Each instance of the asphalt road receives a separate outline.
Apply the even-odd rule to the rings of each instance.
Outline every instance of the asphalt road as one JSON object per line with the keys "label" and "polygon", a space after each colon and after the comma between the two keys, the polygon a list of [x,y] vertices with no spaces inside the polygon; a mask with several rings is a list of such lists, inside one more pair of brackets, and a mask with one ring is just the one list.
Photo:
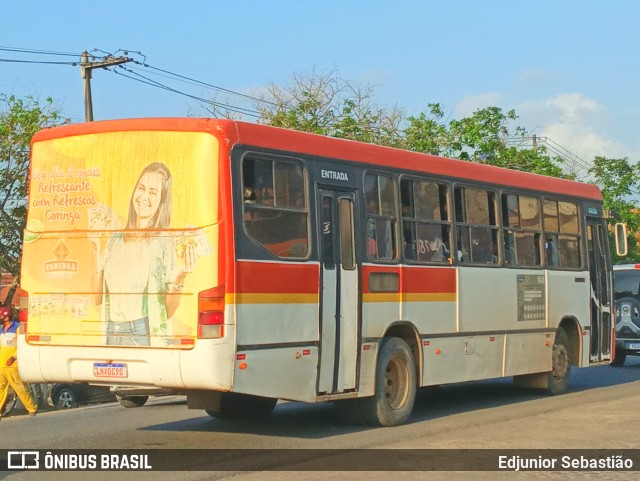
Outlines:
{"label": "asphalt road", "polygon": [[[260,449],[284,450],[289,449],[494,449],[498,450],[521,449],[639,449],[640,403],[640,359],[630,358],[623,368],[602,367],[573,370],[570,393],[552,397],[540,392],[513,388],[510,379],[461,384],[420,391],[412,417],[406,425],[394,428],[371,428],[345,423],[331,404],[280,403],[269,419],[258,422],[217,420],[200,411],[187,410],[184,397],[153,398],[144,408],[125,409],[116,403],[89,406],[65,411],[44,412],[35,418],[20,416],[3,419],[0,428],[0,449],[230,449],[237,450]],[[46,473],[46,479],[151,479],[194,480],[234,478],[247,479],[283,479],[282,472],[258,472],[217,471],[213,472],[80,473],[58,472]],[[296,472],[286,475],[313,479],[427,479],[472,479],[470,472],[349,472],[349,451],[346,455],[333,458],[348,471]],[[540,477],[562,479],[639,479],[637,472],[527,473],[495,472],[474,473],[473,479],[503,478],[536,479]],[[10,480],[42,479],[43,473],[20,472],[7,475]],[[292,464],[304,467],[305,460],[296,458]]]}

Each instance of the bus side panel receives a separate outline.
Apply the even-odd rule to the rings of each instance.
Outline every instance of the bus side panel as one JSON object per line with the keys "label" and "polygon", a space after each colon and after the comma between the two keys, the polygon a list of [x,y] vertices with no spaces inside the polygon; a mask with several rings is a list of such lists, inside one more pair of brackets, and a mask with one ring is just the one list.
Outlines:
{"label": "bus side panel", "polygon": [[234,370],[233,391],[242,393],[304,401],[314,401],[316,394],[316,382],[318,370],[318,347],[320,342],[319,325],[319,265],[315,263],[267,262],[241,260],[236,262],[235,320],[237,352]]}
{"label": "bus side panel", "polygon": [[589,365],[590,339],[590,303],[586,300],[590,299],[591,293],[590,277],[588,272],[571,271],[548,271],[548,280],[549,316],[549,327],[554,328],[558,327],[563,318],[572,317],[579,321],[582,335],[581,363],[580,367]]}
{"label": "bus side panel", "polygon": [[316,399],[315,387],[318,362],[318,349],[315,345],[308,347],[287,347],[246,351],[238,351],[239,358],[236,362],[234,373],[234,392],[299,401],[312,402]]}
{"label": "bus side panel", "polygon": [[[518,312],[518,300],[519,276],[527,274],[538,276],[543,275],[543,271],[529,271],[509,269],[464,267],[459,269],[459,332],[470,332],[507,331],[540,328],[545,328],[544,309],[540,309],[539,314],[531,319],[519,319]],[[544,289],[540,292],[544,296]]]}
{"label": "bus side panel", "polygon": [[546,372],[551,370],[553,340],[554,333],[537,332],[535,333],[514,333],[506,335],[505,352],[505,361],[504,376],[510,376],[533,373]]}
{"label": "bus side panel", "polygon": [[[451,333],[456,331],[456,269],[452,268],[413,266],[392,267],[364,265],[363,272],[362,334],[363,339],[382,337],[393,322],[406,321],[415,326],[419,333]],[[377,288],[374,281],[380,274],[390,276],[399,275],[398,288],[393,290]]]}
{"label": "bus side panel", "polygon": [[403,266],[401,271],[402,289],[401,319],[409,321],[417,327],[419,333],[424,334],[456,333],[457,269],[450,267]]}
{"label": "bus side panel", "polygon": [[504,335],[497,335],[493,336],[485,335],[483,336],[468,336],[428,339],[423,342],[423,348],[425,363],[422,385],[429,385],[442,384],[500,377],[502,374]]}

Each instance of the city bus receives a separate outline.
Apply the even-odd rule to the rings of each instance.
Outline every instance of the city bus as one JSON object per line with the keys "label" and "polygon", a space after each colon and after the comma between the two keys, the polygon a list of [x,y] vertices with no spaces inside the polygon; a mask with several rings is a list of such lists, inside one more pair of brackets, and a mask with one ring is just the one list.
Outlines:
{"label": "city bus", "polygon": [[216,417],[256,418],[270,414],[279,399],[311,403],[331,401],[355,421],[389,427],[407,422],[419,387],[509,377],[517,384],[560,394],[567,391],[571,366],[585,367],[610,363],[615,345],[607,219],[599,189],[594,185],[233,120],[184,118],[114,120],[62,126],[41,131],[33,138],[28,203],[21,277],[26,296],[21,302],[20,373],[27,382],[73,382],[174,390],[187,394],[187,405]]}

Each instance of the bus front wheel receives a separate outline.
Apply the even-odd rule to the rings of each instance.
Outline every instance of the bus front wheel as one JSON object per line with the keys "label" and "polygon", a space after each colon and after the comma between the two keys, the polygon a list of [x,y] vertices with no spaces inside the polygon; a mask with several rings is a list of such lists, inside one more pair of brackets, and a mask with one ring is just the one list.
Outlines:
{"label": "bus front wheel", "polygon": [[553,395],[564,394],[568,389],[571,365],[570,349],[568,337],[564,329],[558,328],[554,342],[552,352],[552,369],[548,374],[548,390]]}
{"label": "bus front wheel", "polygon": [[358,399],[364,419],[368,424],[376,426],[395,426],[404,424],[412,412],[416,394],[416,370],[411,350],[405,341],[396,337],[384,338],[381,344],[376,367],[375,384],[375,396]]}
{"label": "bus front wheel", "polygon": [[616,367],[622,367],[626,359],[626,353],[625,351],[616,349],[615,356],[614,358],[611,362],[611,366]]}

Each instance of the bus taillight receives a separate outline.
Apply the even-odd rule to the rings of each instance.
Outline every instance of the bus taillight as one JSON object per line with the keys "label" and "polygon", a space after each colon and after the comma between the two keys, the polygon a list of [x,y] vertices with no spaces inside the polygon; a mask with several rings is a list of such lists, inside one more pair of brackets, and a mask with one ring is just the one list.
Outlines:
{"label": "bus taillight", "polygon": [[198,300],[198,329],[197,334],[198,338],[222,338],[224,335],[224,327],[225,289],[223,285],[218,287],[206,290],[199,293]]}

